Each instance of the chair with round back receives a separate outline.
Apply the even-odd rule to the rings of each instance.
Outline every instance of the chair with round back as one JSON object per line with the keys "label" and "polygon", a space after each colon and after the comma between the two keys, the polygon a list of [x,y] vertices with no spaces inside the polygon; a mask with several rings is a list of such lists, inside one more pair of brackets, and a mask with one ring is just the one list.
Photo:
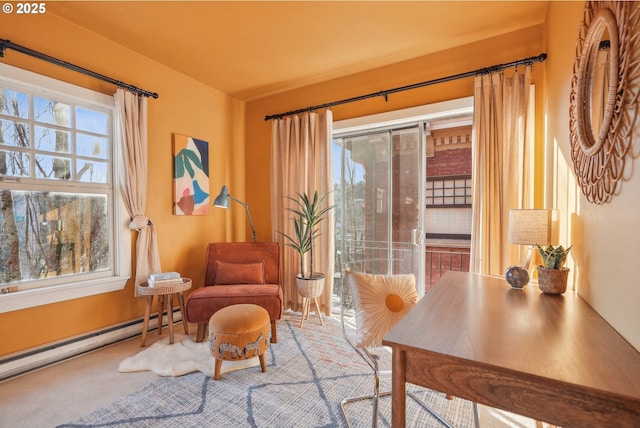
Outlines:
{"label": "chair with round back", "polygon": [[[373,400],[372,428],[377,426],[379,398],[390,395],[392,391],[380,391],[380,385],[382,380],[391,378],[391,349],[382,345],[382,339],[395,325],[418,301],[414,275],[409,272],[403,259],[380,258],[382,259],[368,259],[344,263],[343,268],[343,275],[340,286],[340,316],[344,337],[351,346],[365,361],[372,369],[374,376],[374,389],[373,394],[342,399],[340,404],[343,417],[348,427],[351,426],[345,409],[347,404],[365,400]],[[451,424],[412,392],[407,390],[408,395],[446,427],[451,428]],[[479,427],[477,404],[473,403],[475,425]]]}

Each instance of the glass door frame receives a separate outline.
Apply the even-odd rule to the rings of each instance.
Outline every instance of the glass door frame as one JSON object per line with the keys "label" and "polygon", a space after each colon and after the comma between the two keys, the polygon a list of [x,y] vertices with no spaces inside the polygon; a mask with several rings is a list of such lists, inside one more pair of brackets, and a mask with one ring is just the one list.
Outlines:
{"label": "glass door frame", "polygon": [[[425,202],[426,170],[426,123],[436,120],[461,116],[467,116],[473,113],[473,97],[458,99],[416,107],[334,122],[333,127],[333,139],[342,137],[348,134],[382,132],[386,131],[390,132],[391,128],[403,128],[413,125],[417,125],[419,129],[419,151],[421,160],[420,167],[421,184],[418,190],[418,201],[419,205],[417,231],[413,235],[413,244],[418,247],[412,255],[418,260],[414,260],[418,295],[422,296],[425,291],[425,251],[426,209]],[[389,251],[392,251],[392,239],[389,239]],[[344,159],[340,158],[341,165],[344,165]],[[392,175],[392,168],[389,168],[389,174]],[[394,144],[389,141],[389,148]],[[393,221],[389,215],[389,222]]]}
{"label": "glass door frame", "polygon": [[[424,153],[426,142],[426,130],[424,121],[335,135],[334,140],[342,141],[333,148],[340,151],[340,164],[335,166],[334,173],[340,170],[339,225],[335,229],[341,233],[340,245],[336,245],[340,263],[351,263],[366,259],[391,259],[404,260],[402,273],[415,273],[418,295],[424,295],[425,256],[424,246],[425,202],[424,188],[426,163]],[[358,204],[347,203],[345,193],[350,190],[361,194],[363,212],[359,215]],[[346,177],[362,175],[356,183],[345,181]],[[358,227],[351,231],[350,225]],[[355,194],[348,197],[350,201]],[[372,164],[366,161],[373,159]]]}

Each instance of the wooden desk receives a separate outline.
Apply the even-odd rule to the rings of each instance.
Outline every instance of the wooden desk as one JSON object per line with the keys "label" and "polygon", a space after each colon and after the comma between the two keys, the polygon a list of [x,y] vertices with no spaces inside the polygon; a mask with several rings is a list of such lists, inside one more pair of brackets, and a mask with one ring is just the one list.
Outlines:
{"label": "wooden desk", "polygon": [[192,282],[190,278],[182,278],[180,284],[149,287],[147,282],[142,283],[137,286],[138,295],[143,296],[147,296],[141,341],[141,347],[145,347],[145,344],[149,321],[154,296],[158,296],[158,334],[162,334],[163,322],[164,296],[167,296],[167,311],[169,332],[170,344],[174,344],[173,306],[172,295],[176,294],[178,298],[179,307],[182,317],[185,334],[189,335],[188,328],[188,324],[185,315],[185,310],[183,292],[191,288]]}
{"label": "wooden desk", "polygon": [[392,411],[392,427],[405,427],[406,409],[405,381],[473,401],[565,427],[640,427],[640,354],[627,342],[579,296],[569,293],[559,296],[542,294],[535,285],[529,284],[522,290],[512,290],[505,279],[461,272],[448,272],[388,334],[382,343],[393,348]]}

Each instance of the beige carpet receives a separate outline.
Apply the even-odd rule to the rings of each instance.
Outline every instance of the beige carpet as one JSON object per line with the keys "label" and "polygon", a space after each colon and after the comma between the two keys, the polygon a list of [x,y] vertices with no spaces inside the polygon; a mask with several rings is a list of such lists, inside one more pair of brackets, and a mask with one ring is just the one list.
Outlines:
{"label": "beige carpet", "polygon": [[[0,383],[0,427],[50,428],[83,415],[136,391],[159,378],[158,374],[148,371],[132,373],[119,373],[118,367],[122,360],[141,351],[139,336],[83,355]],[[166,329],[164,335],[160,336],[155,332],[150,332],[147,338],[147,346],[168,336]]]}

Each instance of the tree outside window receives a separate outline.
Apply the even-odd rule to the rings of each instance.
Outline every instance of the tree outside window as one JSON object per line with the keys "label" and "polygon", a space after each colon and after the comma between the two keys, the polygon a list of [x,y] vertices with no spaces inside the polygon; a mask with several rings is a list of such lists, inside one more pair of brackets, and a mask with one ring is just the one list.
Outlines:
{"label": "tree outside window", "polygon": [[0,287],[17,284],[23,289],[45,285],[43,281],[54,277],[100,273],[111,274],[113,264],[111,227],[112,217],[112,110],[92,104],[35,91],[0,80]]}

